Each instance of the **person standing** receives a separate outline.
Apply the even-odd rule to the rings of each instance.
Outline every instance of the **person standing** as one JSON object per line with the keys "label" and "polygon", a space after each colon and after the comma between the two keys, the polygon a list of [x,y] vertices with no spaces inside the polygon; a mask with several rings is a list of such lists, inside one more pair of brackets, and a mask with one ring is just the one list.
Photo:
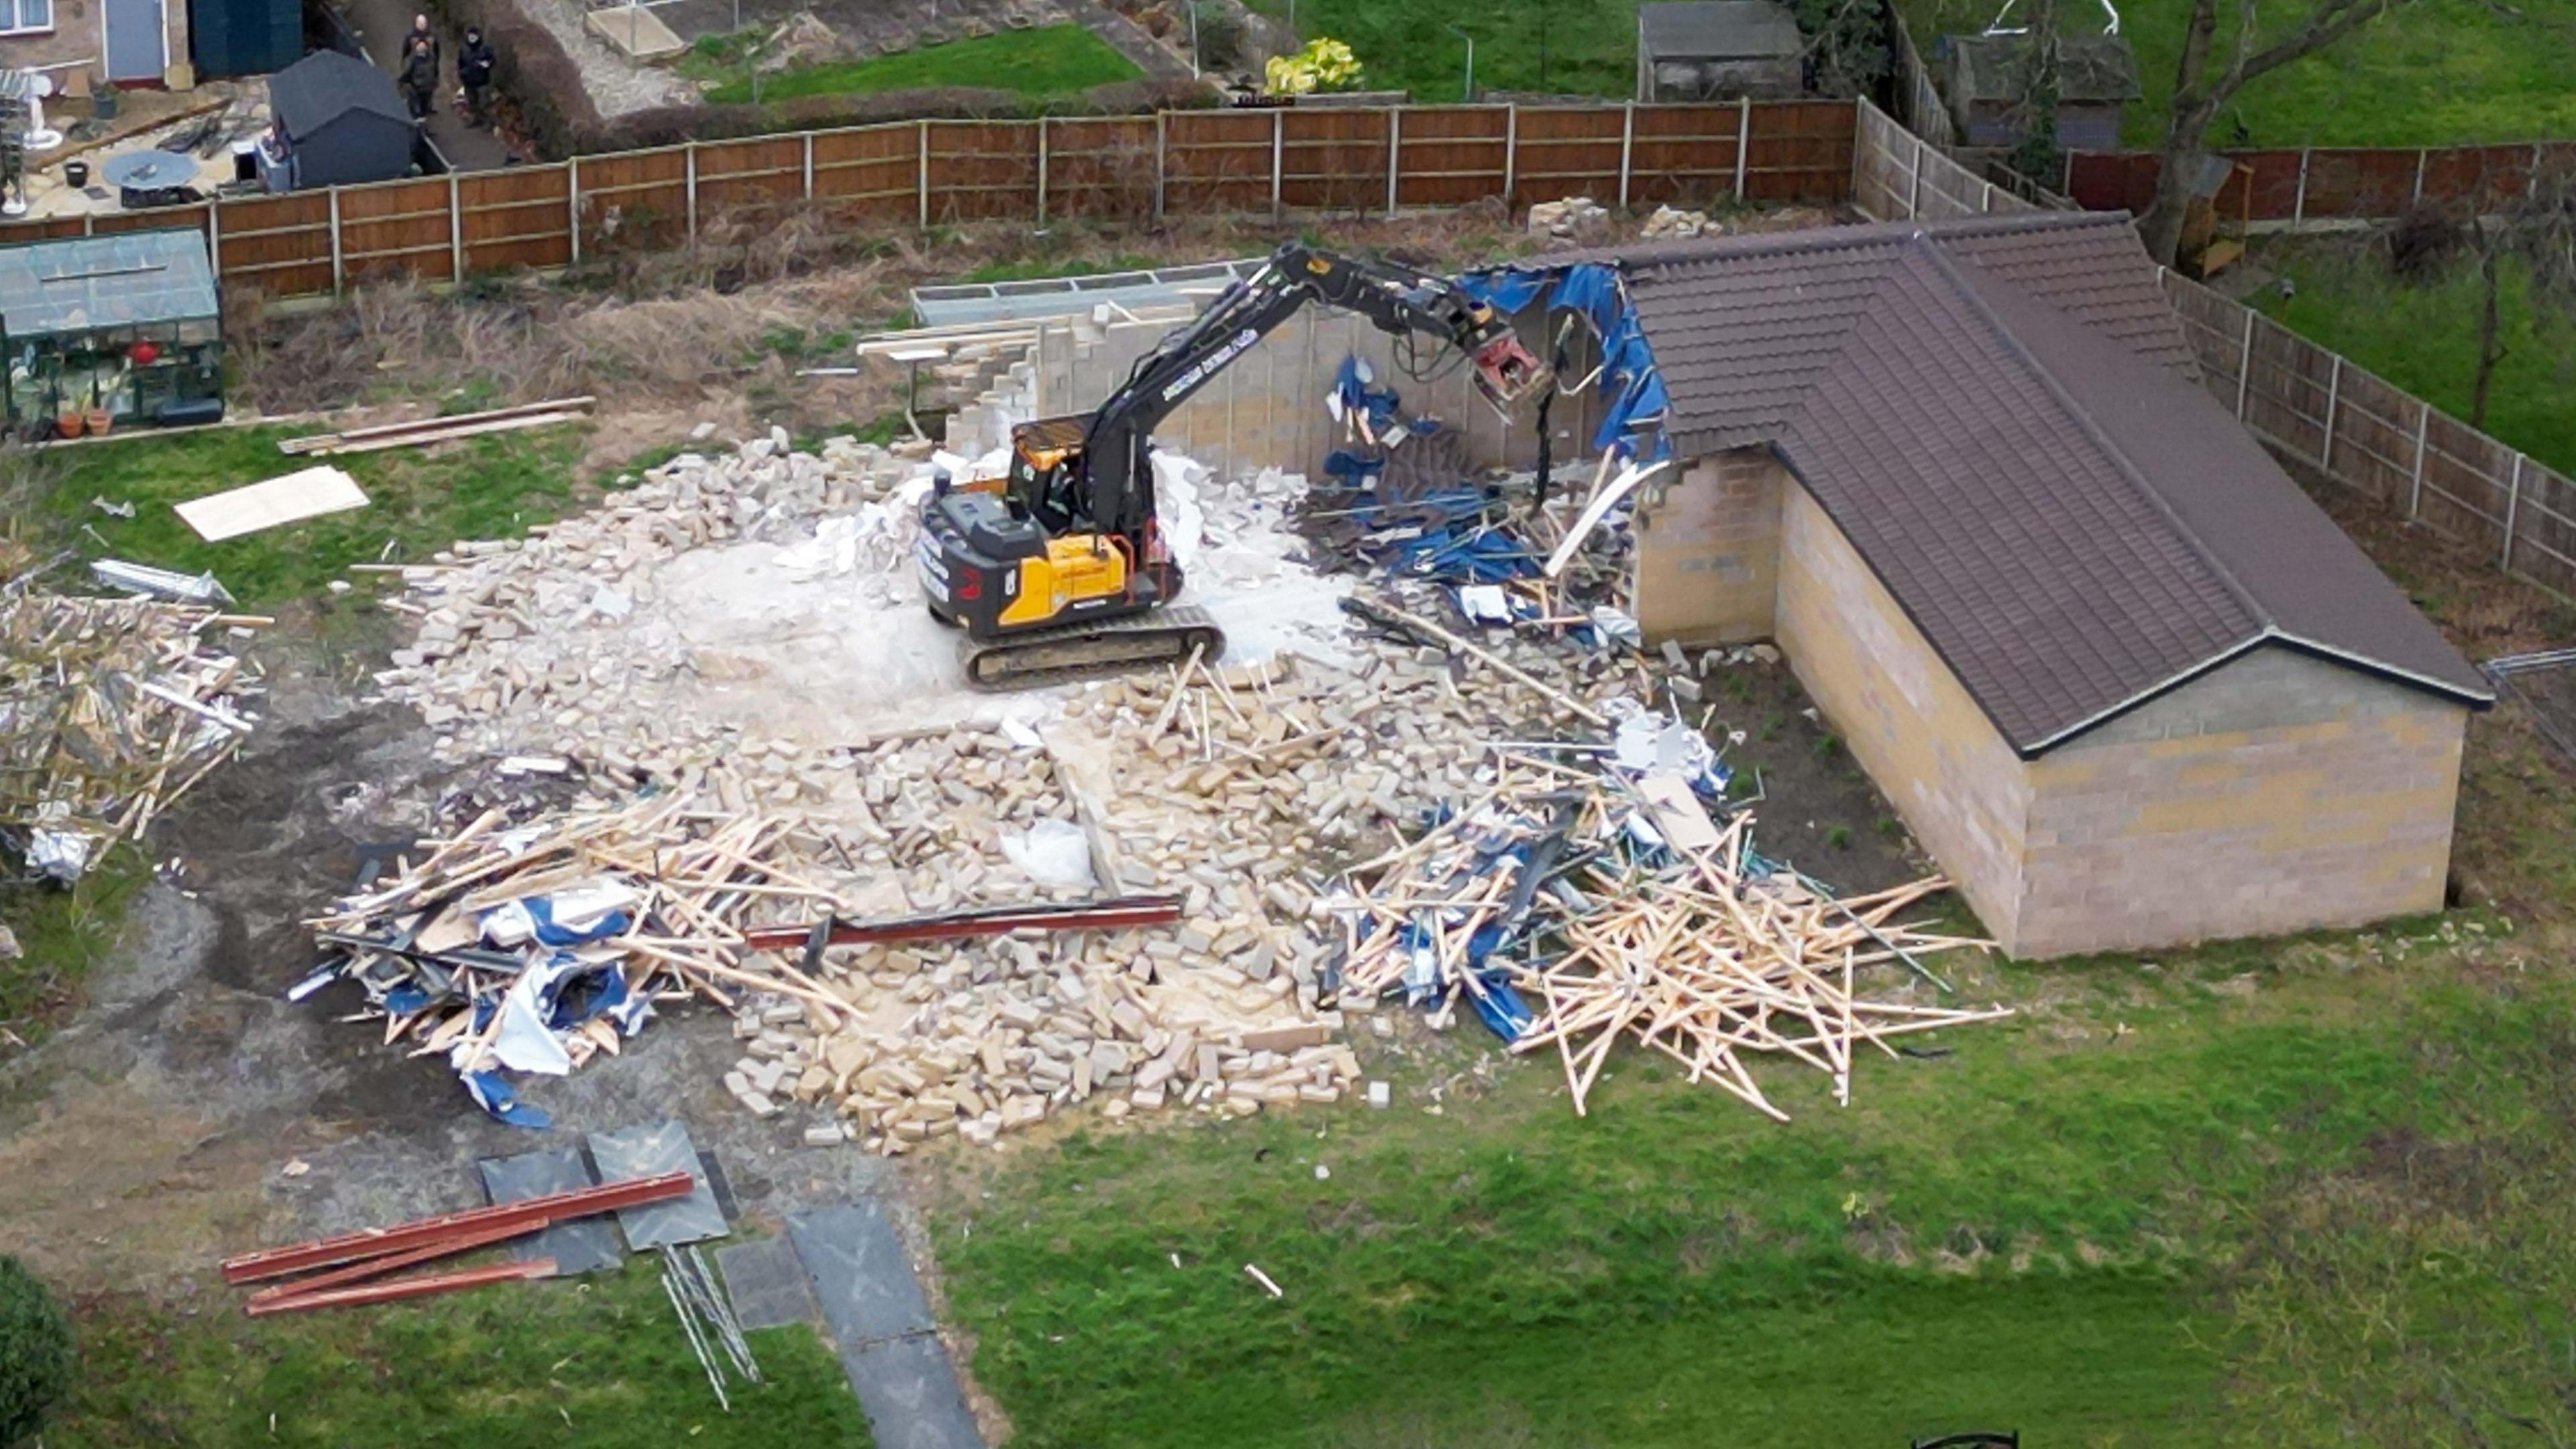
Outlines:
{"label": "person standing", "polygon": [[424,119],[431,114],[433,98],[438,81],[438,65],[431,43],[414,37],[409,41],[400,80],[412,116],[416,121]]}
{"label": "person standing", "polygon": [[468,117],[473,125],[488,127],[494,123],[489,110],[489,87],[496,60],[494,53],[479,28],[469,26],[464,32],[457,68],[458,78],[464,93]]}
{"label": "person standing", "polygon": [[408,57],[413,47],[425,47],[428,55],[430,85],[427,93],[429,97],[429,109],[433,110],[439,76],[442,68],[443,50],[426,13],[416,13],[411,29],[405,38],[406,74],[409,69]]}

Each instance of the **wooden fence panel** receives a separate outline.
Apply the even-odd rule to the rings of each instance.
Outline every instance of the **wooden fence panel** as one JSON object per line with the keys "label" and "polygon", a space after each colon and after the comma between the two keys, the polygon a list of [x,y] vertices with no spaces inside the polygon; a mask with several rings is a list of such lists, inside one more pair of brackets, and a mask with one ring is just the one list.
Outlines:
{"label": "wooden fence panel", "polygon": [[1518,120],[1518,138],[1512,204],[1516,207],[1574,196],[1589,196],[1603,204],[1615,204],[1619,196],[1628,111],[1623,107],[1569,107],[1565,108],[1522,108]]}
{"label": "wooden fence panel", "polygon": [[2157,179],[2161,168],[2160,158],[2152,153],[2076,152],[2069,156],[2066,178],[2068,194],[2086,210],[2125,210],[2141,216],[2152,206]]}
{"label": "wooden fence panel", "polygon": [[2299,204],[2303,216],[2342,218],[2394,216],[2410,206],[2422,152],[2410,150],[2318,148],[2308,154],[2305,200]]}
{"label": "wooden fence panel", "polygon": [[2509,560],[2510,566],[2564,592],[2576,592],[2576,482],[2533,460],[2523,460]]}
{"label": "wooden fence panel", "polygon": [[929,208],[931,220],[950,222],[1007,217],[1034,217],[1037,189],[1037,124],[1033,121],[933,121],[926,124]]}
{"label": "wooden fence panel", "polygon": [[1732,199],[1736,189],[1735,161],[1742,108],[1731,103],[1636,107],[1630,155],[1628,200],[1634,207],[1674,203],[1701,209],[1719,199]]}
{"label": "wooden fence panel", "polygon": [[[1280,170],[1278,193],[1282,207],[1304,211],[1375,213],[1385,209],[1389,122],[1387,111],[1350,108],[1285,109],[1274,111]],[[1487,195],[1500,195],[1501,188],[1498,176]]]}
{"label": "wooden fence panel", "polygon": [[2456,419],[2437,413],[2428,422],[2423,486],[2417,516],[2435,529],[2500,551],[2513,463],[2512,450]]}
{"label": "wooden fence panel", "polygon": [[814,193],[818,200],[829,201],[833,214],[855,220],[913,223],[921,208],[921,132],[917,125],[895,123],[816,133],[814,140]]}
{"label": "wooden fence panel", "polygon": [[[1532,118],[1545,113],[1528,109],[1457,106],[1416,108],[1382,113],[1396,132],[1398,175],[1395,197],[1397,207],[1465,205],[1522,191],[1526,170],[1514,176],[1511,152],[1516,152],[1523,168],[1533,153],[1526,146]],[[1375,170],[1383,186],[1385,162],[1382,156]]]}
{"label": "wooden fence panel", "polygon": [[34,219],[13,222],[0,229],[0,244],[17,245],[38,241],[91,234],[85,217],[75,215]]}
{"label": "wooden fence panel", "polygon": [[2346,361],[2333,381],[2331,450],[2320,461],[2345,485],[2400,513],[2409,505],[2414,462],[2414,438],[2425,409],[2416,399],[2371,373]]}
{"label": "wooden fence panel", "polygon": [[1268,112],[1173,112],[1165,115],[1163,211],[1167,212],[1264,212],[1270,207],[1274,127]]}
{"label": "wooden fence panel", "polygon": [[443,278],[453,274],[453,221],[450,210],[450,184],[445,176],[339,190],[342,272],[347,282],[389,278],[412,273]]}
{"label": "wooden fence panel", "polygon": [[1853,167],[1850,200],[1865,214],[1885,220],[1908,219],[1913,213],[1917,167],[1931,148],[1874,106],[1861,108],[1858,124],[1859,144]]}
{"label": "wooden fence panel", "polygon": [[1744,152],[1746,165],[1743,193],[1750,200],[1830,205],[1846,199],[1856,149],[1857,121],[1855,104],[1843,100],[1757,103],[1749,109],[1750,127]]}
{"label": "wooden fence panel", "polygon": [[216,275],[226,287],[248,285],[275,296],[329,294],[334,288],[332,208],[329,194],[308,192],[221,202],[221,222],[216,251]]}
{"label": "wooden fence panel", "polygon": [[560,164],[463,175],[458,178],[458,197],[463,209],[460,227],[468,272],[565,266],[571,263],[570,166]]}
{"label": "wooden fence panel", "polygon": [[1151,118],[1110,117],[1054,120],[1047,123],[1048,176],[1045,209],[1048,217],[1080,215],[1141,217],[1150,214],[1153,205],[1155,124]]}
{"label": "wooden fence panel", "polygon": [[701,143],[696,149],[697,203],[702,229],[715,218],[732,216],[748,226],[763,227],[783,208],[802,204],[805,185],[805,138],[793,135]]}
{"label": "wooden fence panel", "polygon": [[2292,149],[2234,153],[2234,159],[2253,170],[2250,203],[2250,219],[2254,221],[2289,221],[2298,215],[2300,152]]}
{"label": "wooden fence panel", "polygon": [[585,258],[607,253],[671,249],[685,245],[691,228],[686,147],[582,157],[578,163],[582,233],[580,251]]}
{"label": "wooden fence panel", "polygon": [[209,208],[206,202],[186,205],[92,215],[88,231],[95,236],[132,231],[189,227],[204,231]]}
{"label": "wooden fence panel", "polygon": [[2334,364],[2333,354],[2268,320],[2257,318],[2252,331],[2251,380],[2243,416],[2247,425],[2311,460],[2323,456],[2325,413]]}

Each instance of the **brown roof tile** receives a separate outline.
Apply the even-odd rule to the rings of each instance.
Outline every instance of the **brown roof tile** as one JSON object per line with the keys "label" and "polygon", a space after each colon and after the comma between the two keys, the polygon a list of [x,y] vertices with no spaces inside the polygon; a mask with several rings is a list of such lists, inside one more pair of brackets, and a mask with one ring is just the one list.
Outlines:
{"label": "brown roof tile", "polygon": [[1772,446],[1858,549],[2010,742],[2034,755],[2254,646],[2298,647],[2475,704],[2492,697],[2485,683],[2198,384],[2196,367],[2146,256],[2122,217],[2025,215],[1944,224],[1877,226],[1634,248],[1596,258],[1616,260],[1672,401],[1665,429],[1684,456],[1738,446]]}

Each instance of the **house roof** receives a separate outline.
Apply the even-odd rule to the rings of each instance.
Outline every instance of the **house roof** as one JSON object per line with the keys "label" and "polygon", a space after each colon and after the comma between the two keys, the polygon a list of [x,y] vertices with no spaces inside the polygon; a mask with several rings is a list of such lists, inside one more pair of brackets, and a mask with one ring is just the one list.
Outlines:
{"label": "house roof", "polygon": [[0,247],[0,328],[12,339],[216,317],[220,307],[203,235],[193,228],[172,228],[43,241]]}
{"label": "house roof", "polygon": [[290,140],[301,141],[351,111],[370,113],[410,125],[411,119],[391,76],[362,60],[327,49],[311,53],[270,77],[269,92],[273,113],[284,126]]}
{"label": "house roof", "polygon": [[1770,446],[1819,502],[2016,750],[2036,755],[2256,646],[2289,646],[2474,705],[2493,699],[2485,682],[2196,381],[2196,370],[2147,258],[2123,216],[2037,213],[1936,223],[1865,226],[1629,249],[1619,257],[1626,288],[1672,400],[1665,430],[1684,456],[1740,446]]}
{"label": "house roof", "polygon": [[[2029,83],[2030,37],[2026,34],[1979,36],[1957,35],[1944,37],[1951,59],[1953,100],[1958,104],[2021,100]],[[2060,36],[2057,46],[2060,103],[2128,102],[2142,98],[2136,63],[2127,42],[2116,35]]]}
{"label": "house roof", "polygon": [[1680,0],[1676,3],[1647,3],[1639,6],[1640,39],[1649,53],[1657,59],[1724,59],[1796,56],[1803,51],[1803,42],[1795,20],[1788,8],[1771,0]]}

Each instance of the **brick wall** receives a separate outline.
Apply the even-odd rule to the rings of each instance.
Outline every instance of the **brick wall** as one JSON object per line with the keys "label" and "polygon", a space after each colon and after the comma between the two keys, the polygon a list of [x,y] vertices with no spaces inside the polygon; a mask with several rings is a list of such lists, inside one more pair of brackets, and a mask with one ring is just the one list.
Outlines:
{"label": "brick wall", "polygon": [[2438,909],[2443,899],[2466,714],[2463,707],[2279,646],[2264,646],[2029,763],[2032,791],[2015,953],[2029,956],[2157,947],[2200,939],[2268,935]]}
{"label": "brick wall", "polygon": [[[94,83],[101,83],[106,72],[100,7],[105,0],[54,0],[51,30],[0,37],[0,65],[25,69],[87,60]],[[188,0],[160,0],[168,57],[172,63],[189,61]],[[51,72],[58,94],[47,101],[48,124],[62,130],[77,115],[86,115],[87,102],[69,102],[60,95],[66,81],[66,72]]]}
{"label": "brick wall", "polygon": [[2013,950],[2021,896],[2021,858],[2031,790],[2023,764],[1833,523],[1801,486],[1782,489],[1776,635],[1794,671],[1826,720],[1975,910],[1988,931]]}
{"label": "brick wall", "polygon": [[1782,501],[1787,481],[1785,469],[1767,450],[1743,449],[1688,461],[1677,477],[1668,472],[1649,483],[1636,511],[1633,604],[1647,642],[1732,643],[1772,636],[1778,587]]}

